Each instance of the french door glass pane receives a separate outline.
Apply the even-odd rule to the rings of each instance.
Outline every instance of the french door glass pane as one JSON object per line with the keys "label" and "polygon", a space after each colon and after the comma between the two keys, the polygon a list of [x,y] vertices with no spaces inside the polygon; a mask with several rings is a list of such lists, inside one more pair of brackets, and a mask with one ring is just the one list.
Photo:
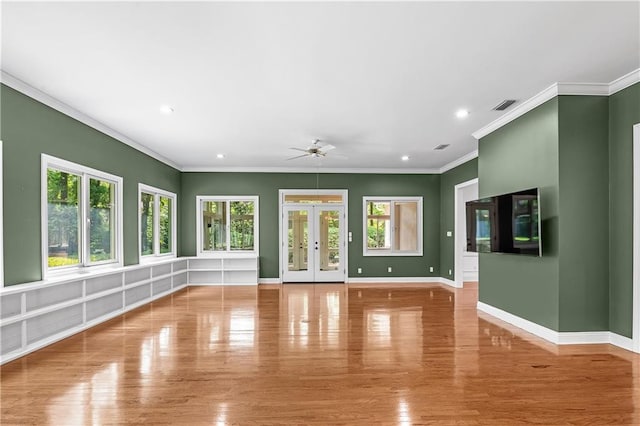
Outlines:
{"label": "french door glass pane", "polygon": [[340,240],[340,217],[338,211],[319,211],[319,249],[320,263],[319,267],[320,271],[335,271],[339,270],[340,264],[339,252]]}
{"label": "french door glass pane", "polygon": [[289,211],[288,216],[288,271],[304,271],[308,270],[308,215],[306,209],[299,211]]}
{"label": "french door glass pane", "polygon": [[80,176],[53,169],[47,169],[47,178],[48,220],[48,267],[56,267],[80,264],[80,232],[79,228],[81,211],[79,207],[80,189]]}
{"label": "french door glass pane", "polygon": [[141,255],[153,255],[154,247],[154,195],[142,192],[141,194],[140,217],[140,226],[141,238],[140,242],[141,246]]}
{"label": "french door glass pane", "polygon": [[224,201],[203,201],[203,207],[202,218],[203,230],[202,243],[203,251],[226,251],[226,209],[227,203]]}
{"label": "french door glass pane", "polygon": [[254,201],[231,201],[230,204],[230,250],[246,250],[250,251],[254,249]]}
{"label": "french door glass pane", "polygon": [[112,260],[115,258],[114,244],[115,236],[115,211],[114,206],[115,184],[111,182],[92,178],[89,178],[89,252],[90,262],[98,262]]}
{"label": "french door glass pane", "polygon": [[159,234],[160,253],[162,254],[171,253],[173,244],[172,243],[172,199],[167,197],[159,196],[159,230],[160,236]]}

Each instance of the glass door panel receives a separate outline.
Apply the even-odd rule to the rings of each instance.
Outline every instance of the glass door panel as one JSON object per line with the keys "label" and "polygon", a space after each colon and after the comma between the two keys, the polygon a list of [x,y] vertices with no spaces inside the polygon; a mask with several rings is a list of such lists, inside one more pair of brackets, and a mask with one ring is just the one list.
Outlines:
{"label": "glass door panel", "polygon": [[299,205],[297,206],[283,206],[282,242],[282,256],[287,262],[283,262],[282,275],[283,282],[343,282],[345,278],[344,251],[344,210],[343,206]]}
{"label": "glass door panel", "polygon": [[339,269],[340,263],[339,242],[340,244],[340,219],[338,210],[320,211],[318,216],[320,228],[319,236],[319,259],[320,257],[319,267],[320,271],[335,271]]}
{"label": "glass door panel", "polygon": [[308,213],[306,210],[294,210],[288,212],[288,232],[287,236],[288,244],[288,271],[304,271],[308,270],[308,244],[309,240]]}

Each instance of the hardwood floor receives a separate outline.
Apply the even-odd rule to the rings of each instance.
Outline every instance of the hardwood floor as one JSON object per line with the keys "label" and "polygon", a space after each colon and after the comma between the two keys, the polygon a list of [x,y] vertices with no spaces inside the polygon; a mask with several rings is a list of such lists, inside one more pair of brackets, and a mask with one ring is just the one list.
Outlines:
{"label": "hardwood floor", "polygon": [[477,286],[456,290],[438,286],[352,286],[324,284],[259,287],[192,287],[1,367],[1,424],[68,425],[134,424],[271,425],[275,424],[494,425],[538,424],[543,425],[640,425],[640,356],[608,345],[556,347],[506,324],[476,312]]}

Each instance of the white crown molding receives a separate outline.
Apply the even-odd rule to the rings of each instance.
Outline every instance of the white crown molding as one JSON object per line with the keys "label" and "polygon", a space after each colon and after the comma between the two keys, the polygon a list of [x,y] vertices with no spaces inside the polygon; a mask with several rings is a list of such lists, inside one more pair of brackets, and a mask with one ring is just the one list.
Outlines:
{"label": "white crown molding", "polygon": [[557,345],[586,344],[610,344],[631,351],[633,350],[633,340],[608,331],[567,332],[559,332],[540,325],[485,303],[478,301],[477,306],[478,310],[517,327],[541,338]]}
{"label": "white crown molding", "polygon": [[281,167],[194,167],[188,166],[181,169],[182,172],[218,172],[223,173],[227,172],[260,173],[309,173],[313,174],[317,173],[326,174],[334,173],[343,174],[439,174],[441,169],[432,169],[410,168],[406,169],[388,168],[330,168],[296,167],[279,168]]}
{"label": "white crown molding", "polygon": [[636,83],[640,82],[640,68],[639,68],[611,82],[609,86],[609,95],[612,95]]}
{"label": "white crown molding", "polygon": [[155,159],[180,171],[181,167],[174,162],[117,131],[57,99],[49,95],[0,69],[0,82],[42,103],[78,121],[103,133]]}
{"label": "white crown molding", "polygon": [[473,133],[472,136],[478,140],[484,137],[528,112],[547,101],[561,95],[602,96],[609,96],[634,84],[640,82],[640,69],[637,69],[609,83],[555,83],[517,106],[513,109],[487,125]]}
{"label": "white crown molding", "polygon": [[439,169],[438,174],[442,174],[450,170],[471,160],[478,157],[478,150],[475,150],[445,165]]}
{"label": "white crown molding", "polygon": [[510,111],[504,114],[500,117],[472,134],[473,137],[479,140],[484,137],[542,104],[558,95],[558,84],[554,84],[530,98],[524,101],[515,107]]}

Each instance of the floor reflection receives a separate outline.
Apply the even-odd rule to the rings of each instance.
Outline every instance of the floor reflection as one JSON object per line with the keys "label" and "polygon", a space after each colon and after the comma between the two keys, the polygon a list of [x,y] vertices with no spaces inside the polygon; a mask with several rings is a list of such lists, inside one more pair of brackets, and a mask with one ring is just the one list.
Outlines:
{"label": "floor reflection", "polygon": [[544,424],[640,424],[640,356],[606,345],[557,347],[476,311],[477,287],[454,290],[439,285],[350,287],[343,284],[312,284],[265,287],[192,287],[1,367],[2,424],[41,424],[64,425],[124,423],[176,424],[399,424],[451,423],[500,425],[533,422]]}

